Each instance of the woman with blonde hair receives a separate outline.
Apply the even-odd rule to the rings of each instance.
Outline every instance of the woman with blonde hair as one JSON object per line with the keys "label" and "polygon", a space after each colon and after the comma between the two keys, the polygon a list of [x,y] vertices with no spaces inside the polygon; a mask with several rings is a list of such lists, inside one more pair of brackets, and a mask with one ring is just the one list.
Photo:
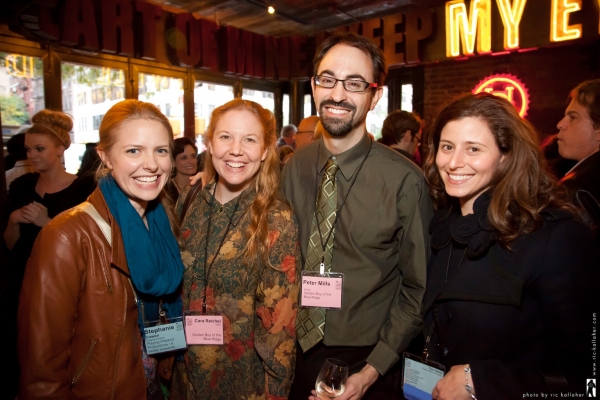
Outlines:
{"label": "woman with blonde hair", "polygon": [[102,163],[98,187],[84,203],[61,214],[43,228],[35,244],[27,266],[20,302],[18,323],[19,335],[18,347],[21,375],[19,399],[70,398],[162,399],[163,395],[157,372],[157,362],[145,350],[143,328],[148,321],[157,321],[161,315],[171,319],[182,315],[179,291],[183,270],[178,247],[167,213],[169,209],[161,204],[164,186],[171,172],[173,137],[169,121],[154,105],[136,100],[126,100],[114,105],[105,115],[101,123],[98,150]]}
{"label": "woman with blonde hair", "polygon": [[65,171],[62,161],[63,154],[70,147],[71,141],[69,133],[73,125],[71,118],[63,112],[43,110],[32,116],[33,125],[25,132],[25,145],[27,157],[35,171],[17,178],[10,186],[8,201],[8,224],[4,234],[5,241],[13,256],[12,268],[23,269],[39,231],[57,214],[84,201],[94,188],[94,180],[81,178]]}
{"label": "woman with blonde hair", "polygon": [[424,169],[437,212],[430,225],[432,253],[428,266],[426,293],[423,302],[429,359],[444,364],[447,373],[433,389],[433,399],[516,399],[535,393],[579,393],[585,391],[585,378],[592,376],[588,345],[593,313],[597,308],[597,293],[600,288],[598,269],[600,262],[594,240],[588,228],[574,218],[573,207],[566,203],[563,194],[545,169],[536,133],[532,126],[519,116],[514,106],[506,100],[489,94],[469,94],[451,103],[439,115],[429,136],[430,151]]}
{"label": "woman with blonde hair", "polygon": [[[208,148],[205,163],[204,180],[207,184],[193,201],[182,223],[184,273],[183,296],[184,312],[204,313],[221,316],[223,321],[223,345],[191,345],[173,372],[172,399],[287,399],[292,380],[295,361],[295,318],[297,309],[300,254],[295,221],[290,208],[279,195],[279,159],[276,147],[275,120],[272,113],[251,101],[235,99],[214,110],[205,139]],[[180,199],[186,199],[189,189],[182,193]],[[183,209],[179,203],[178,214]]]}

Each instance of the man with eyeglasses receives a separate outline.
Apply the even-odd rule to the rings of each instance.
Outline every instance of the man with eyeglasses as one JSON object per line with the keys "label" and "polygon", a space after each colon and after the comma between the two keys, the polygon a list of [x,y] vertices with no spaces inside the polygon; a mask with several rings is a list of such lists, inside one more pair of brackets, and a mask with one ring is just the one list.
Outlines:
{"label": "man with eyeglasses", "polygon": [[421,140],[421,121],[419,117],[412,113],[401,110],[397,110],[389,113],[383,123],[382,132],[381,143],[395,150],[406,157],[410,160],[416,163],[414,156],[415,151],[420,144]]}
{"label": "man with eyeglasses", "polygon": [[400,354],[421,330],[421,302],[425,287],[428,252],[428,227],[432,212],[427,186],[419,169],[404,157],[385,146],[371,140],[366,131],[366,117],[380,99],[387,68],[381,50],[363,37],[353,34],[329,36],[318,48],[314,60],[313,95],[324,130],[322,138],[297,151],[283,169],[282,190],[292,205],[298,221],[303,268],[301,293],[302,305],[313,301],[305,297],[304,281],[317,276],[329,278],[343,274],[341,289],[341,307],[316,306],[299,308],[296,323],[298,346],[295,376],[289,399],[306,399],[313,392],[311,399],[316,399],[315,381],[326,358],[340,359],[348,364],[350,376],[344,393],[335,399],[342,400],[403,398],[402,390],[394,384],[399,380]]}

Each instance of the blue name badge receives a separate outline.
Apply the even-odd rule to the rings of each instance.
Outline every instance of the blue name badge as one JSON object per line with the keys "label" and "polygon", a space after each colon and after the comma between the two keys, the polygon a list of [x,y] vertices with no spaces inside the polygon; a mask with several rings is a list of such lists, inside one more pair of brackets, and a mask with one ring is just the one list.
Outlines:
{"label": "blue name badge", "polygon": [[403,379],[402,379],[404,395],[407,400],[432,400],[432,392],[438,381],[443,378],[446,368],[442,365],[433,361],[425,360],[418,356],[405,352],[403,355]]}
{"label": "blue name badge", "polygon": [[146,351],[148,355],[183,349],[187,347],[185,337],[182,317],[171,320],[174,322],[165,324],[150,326],[152,324],[145,324],[144,330]]}

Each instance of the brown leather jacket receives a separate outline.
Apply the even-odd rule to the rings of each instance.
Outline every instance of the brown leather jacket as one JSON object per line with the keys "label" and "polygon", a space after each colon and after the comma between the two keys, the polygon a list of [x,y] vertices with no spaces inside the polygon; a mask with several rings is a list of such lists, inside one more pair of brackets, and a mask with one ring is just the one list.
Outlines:
{"label": "brown leather jacket", "polygon": [[129,400],[146,399],[146,383],[142,361],[141,340],[137,319],[137,309],[132,288],[128,279],[129,274],[120,229],[110,213],[101,192],[98,187],[88,199],[112,228],[112,248],[108,243],[94,220],[81,209],[68,210],[59,215],[43,228],[36,241],[26,269],[20,300],[18,323],[19,334],[18,347],[21,375],[19,399],[125,399]]}

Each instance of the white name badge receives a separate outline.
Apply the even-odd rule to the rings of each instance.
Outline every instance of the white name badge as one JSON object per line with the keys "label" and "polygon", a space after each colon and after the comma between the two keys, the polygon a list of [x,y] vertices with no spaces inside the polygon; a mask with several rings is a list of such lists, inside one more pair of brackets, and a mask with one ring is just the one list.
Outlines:
{"label": "white name badge", "polygon": [[445,372],[445,367],[438,363],[429,360],[425,361],[421,357],[405,352],[403,355],[403,376],[402,385],[405,398],[409,400],[431,400],[433,390],[438,381],[441,380]]}
{"label": "white name badge", "polygon": [[223,316],[219,315],[206,314],[196,311],[184,311],[185,329],[185,337],[188,345],[223,345],[224,343]]}
{"label": "white name badge", "polygon": [[144,325],[144,335],[146,351],[149,355],[182,349],[186,348],[186,342],[185,338],[182,317],[173,319],[171,323],[156,325],[157,321],[151,322]]}
{"label": "white name badge", "polygon": [[301,307],[316,307],[328,309],[342,309],[343,277],[343,273],[327,273],[321,274],[315,271],[303,271],[301,279]]}

